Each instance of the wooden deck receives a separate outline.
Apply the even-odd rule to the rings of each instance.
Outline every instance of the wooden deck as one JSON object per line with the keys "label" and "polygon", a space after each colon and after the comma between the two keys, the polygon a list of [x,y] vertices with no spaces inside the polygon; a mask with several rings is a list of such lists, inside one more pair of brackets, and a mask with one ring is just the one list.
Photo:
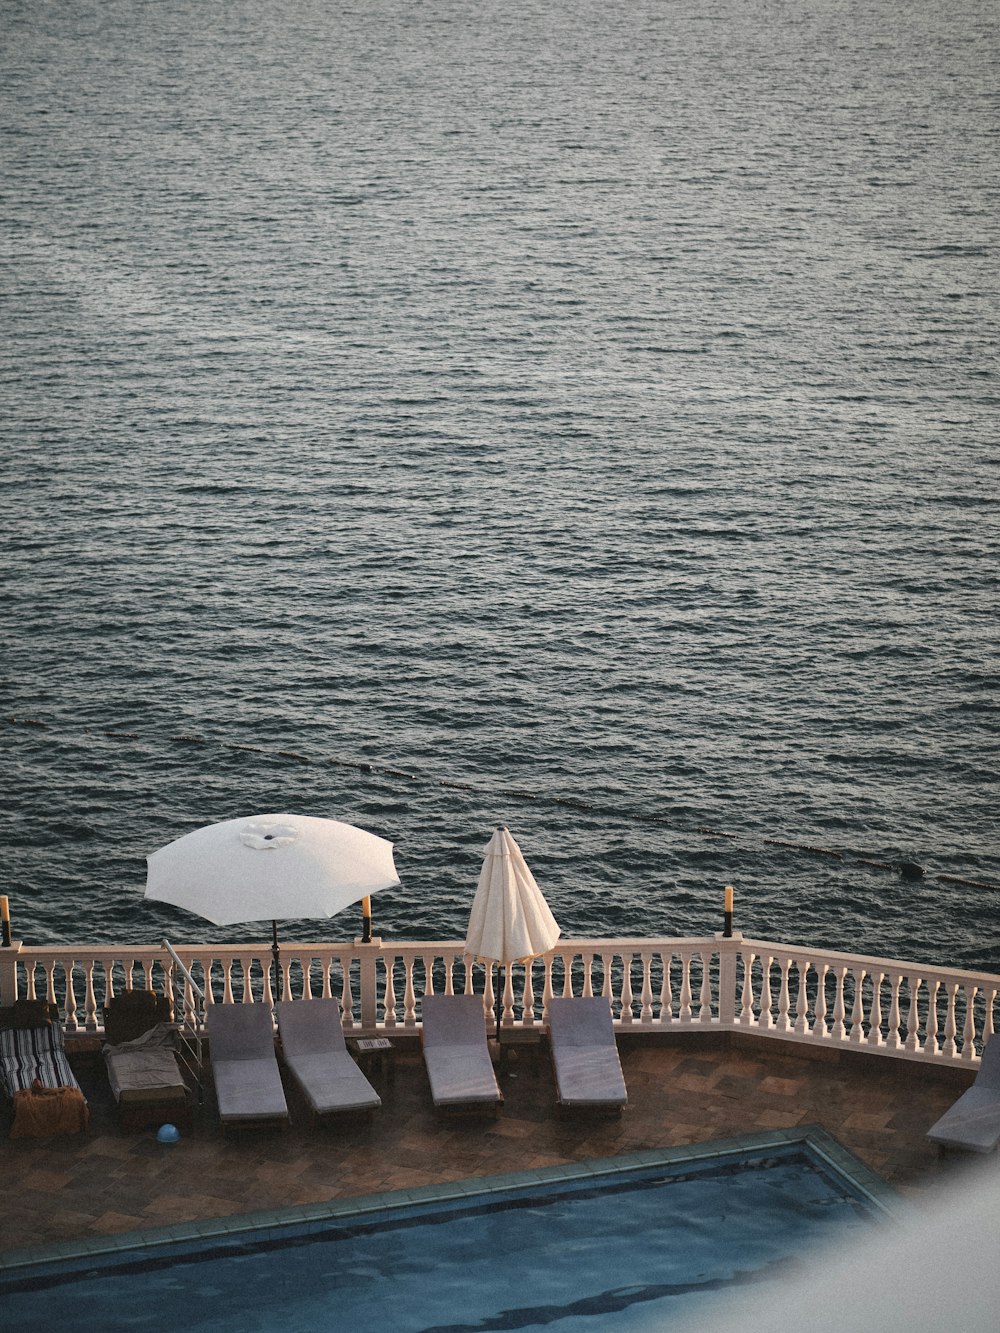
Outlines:
{"label": "wooden deck", "polygon": [[544,1050],[525,1052],[500,1079],[507,1102],[499,1119],[436,1114],[416,1043],[399,1043],[394,1078],[372,1076],[384,1100],[372,1123],[344,1120],[314,1128],[293,1088],[287,1088],[293,1128],[221,1134],[210,1093],[191,1133],[173,1146],[158,1144],[153,1131],[123,1133],[118,1129],[99,1054],[83,1052],[72,1059],[91,1106],[91,1127],[85,1135],[13,1141],[0,1126],[0,1251],[351,1196],[751,1133],[755,1129],[820,1124],[889,1183],[906,1194],[920,1194],[967,1166],[961,1157],[939,1158],[924,1133],[972,1079],[968,1071],[938,1071],[917,1064],[873,1057],[809,1057],[798,1048],[772,1042],[684,1035],[673,1039],[621,1039],[620,1050],[631,1102],[620,1119],[557,1113],[553,1080]]}

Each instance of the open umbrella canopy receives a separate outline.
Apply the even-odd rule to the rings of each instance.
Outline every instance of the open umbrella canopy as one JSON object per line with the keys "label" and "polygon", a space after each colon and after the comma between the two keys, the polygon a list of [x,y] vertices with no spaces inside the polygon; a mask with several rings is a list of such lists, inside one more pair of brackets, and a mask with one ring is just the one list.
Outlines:
{"label": "open umbrella canopy", "polygon": [[281,919],[329,918],[365,896],[400,883],[393,859],[393,843],[355,827],[335,820],[288,814],[266,814],[224,821],[197,829],[149,855],[145,897],[183,908],[218,925]]}
{"label": "open umbrella canopy", "polygon": [[499,826],[488,845],[471,911],[466,941],[466,952],[478,958],[492,960],[505,964],[532,959],[552,948],[559,937],[560,930],[531,872],[517,843],[505,826]]}

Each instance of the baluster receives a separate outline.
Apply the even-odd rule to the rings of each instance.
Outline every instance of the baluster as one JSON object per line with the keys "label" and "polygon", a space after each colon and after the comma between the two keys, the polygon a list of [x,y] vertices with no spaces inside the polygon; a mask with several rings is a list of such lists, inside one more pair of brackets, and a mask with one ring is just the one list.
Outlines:
{"label": "baluster", "polygon": [[955,1011],[955,1002],[960,994],[956,984],[944,985],[944,1040],[941,1044],[941,1054],[951,1060],[959,1053],[955,1040],[956,1033],[959,1028]]}
{"label": "baluster", "polygon": [[450,959],[447,958],[443,959],[445,975],[444,980],[444,994],[448,996],[454,995],[454,983],[453,970],[455,962],[454,954]]}
{"label": "baluster", "polygon": [[664,1024],[673,1021],[673,997],[671,971],[673,954],[661,954],[663,974],[660,996],[660,1023]]}
{"label": "baluster", "polygon": [[788,1032],[792,1029],[789,1017],[790,1003],[789,973],[792,959],[787,958],[779,961],[781,979],[780,982],[777,1019],[775,1025],[776,1030]]}
{"label": "baluster", "polygon": [[703,1023],[710,1023],[712,1019],[711,954],[702,952],[700,956],[702,964],[702,976],[699,999],[699,1020]]}
{"label": "baluster", "polygon": [[85,1026],[88,1030],[96,1026],[96,999],[94,983],[94,970],[95,964],[93,960],[86,968],[85,1013]]}
{"label": "baluster", "polygon": [[[582,987],[581,995],[587,999],[593,996],[593,969],[596,955],[592,954],[588,957],[581,956],[581,962],[583,970]],[[604,960],[602,955],[601,961],[603,966]]]}
{"label": "baluster", "polygon": [[614,1000],[613,985],[613,973],[614,959],[615,955],[611,954],[607,959],[601,954],[601,961],[603,972],[603,978],[601,992],[602,996],[608,999],[610,1005],[613,1007]]}
{"label": "baluster", "polygon": [[351,958],[340,957],[343,980],[341,1003],[342,1026],[346,1032],[351,1030],[356,1026],[354,1014],[355,999],[351,975]]}
{"label": "baluster", "polygon": [[489,1013],[495,1014],[497,996],[494,984],[494,966],[492,962],[487,962],[485,969],[485,980],[483,1000],[484,1002],[484,1010],[488,1010]]}
{"label": "baluster", "polygon": [[965,1019],[963,1024],[961,1057],[963,1061],[971,1062],[976,1058],[975,1039],[975,1021],[974,1006],[975,998],[979,988],[972,984],[971,993],[968,985],[962,987],[966,1005]]}
{"label": "baluster", "polygon": [[759,1024],[770,1031],[774,1026],[774,1020],[772,1012],[772,989],[771,970],[774,959],[769,955],[761,955],[762,971]]}
{"label": "baluster", "polygon": [[941,984],[938,980],[932,983],[928,982],[927,987],[928,994],[927,1007],[926,1033],[924,1045],[924,1053],[932,1056],[938,1054],[938,1039],[939,1024],[938,1007],[938,996]]}
{"label": "baluster", "polygon": [[545,957],[544,964],[543,995],[542,1000],[543,1005],[542,1022],[547,1024],[548,1018],[549,1002],[553,996],[552,979],[553,956]]}
{"label": "baluster", "polygon": [[640,956],[642,965],[642,977],[643,981],[641,995],[641,1007],[640,1022],[647,1027],[653,1020],[652,968],[653,954],[644,953]]}
{"label": "baluster", "polygon": [[850,1023],[850,1035],[849,1039],[852,1044],[862,1044],[865,1035],[864,1030],[863,984],[867,973],[863,968],[853,973],[854,985],[854,995]]}
{"label": "baluster", "polygon": [[64,965],[64,971],[66,995],[65,1002],[66,1030],[75,1031],[77,1027],[76,1017],[77,1013],[77,1004],[75,990],[75,982],[74,971],[76,964],[74,960]]}
{"label": "baluster", "polygon": [[333,957],[332,953],[327,953],[321,960],[321,974],[322,976],[320,998],[327,999],[333,998],[331,983],[331,975],[333,964]]}
{"label": "baluster", "polygon": [[880,1048],[885,1045],[882,1031],[882,1006],[881,989],[885,973],[878,972],[871,974],[873,988],[868,1039],[868,1044]]}
{"label": "baluster", "polygon": [[835,970],[836,982],[836,989],[831,1037],[835,1041],[841,1042],[845,1039],[846,1033],[844,1019],[846,1014],[845,995],[845,984],[847,973],[846,966]]}
{"label": "baluster", "polygon": [[533,1027],[535,1022],[534,1011],[534,1005],[535,1001],[533,983],[533,964],[531,960],[525,963],[524,985],[522,995],[522,1024],[527,1027]]}
{"label": "baluster", "polygon": [[906,1050],[915,1051],[919,1050],[919,1010],[918,1001],[922,978],[908,975],[906,979],[909,990],[909,1002],[907,1020],[907,1036],[904,1045]]}
{"label": "baluster", "polygon": [[[223,963],[223,1004],[234,1004],[234,997],[232,983],[232,969],[236,959],[231,959]],[[246,977],[244,977],[244,999],[246,988]]]}
{"label": "baluster", "polygon": [[798,981],[795,1020],[793,1030],[799,1034],[808,1034],[808,1005],[807,982],[808,972],[811,965],[810,959],[797,962],[798,974]]}
{"label": "baluster", "polygon": [[501,1020],[502,1026],[509,1026],[513,1023],[514,1011],[514,998],[512,969],[511,965],[507,965],[504,970],[504,982],[502,1000],[502,1015]]}
{"label": "baluster", "polygon": [[[944,990],[944,1039],[941,1043],[940,1054],[949,1060],[953,1060],[959,1050],[956,1045],[955,1038],[959,1025],[956,1020],[955,1007],[955,1002],[959,988],[955,985],[945,985],[936,980],[933,1001],[936,1017],[937,1003],[937,990]],[[933,1049],[929,1042],[924,1047],[924,1053],[933,1054]]]}
{"label": "baluster", "polygon": [[680,1007],[679,1018],[682,1023],[690,1023],[692,1015],[692,996],[690,972],[692,955],[688,953],[681,953],[682,980],[680,998]]}
{"label": "baluster", "polygon": [[[981,1039],[983,1047],[995,1033],[994,1016],[994,1009],[998,994],[997,989],[992,989],[985,1004],[984,1017]],[[982,994],[986,995],[985,989]]]}
{"label": "baluster", "polygon": [[404,961],[404,1026],[412,1026],[416,1024],[416,999],[413,973],[417,957],[412,956]]}
{"label": "baluster", "polygon": [[195,994],[190,982],[185,977],[183,981],[182,1004],[183,1023],[187,1027],[193,1028],[195,1024],[196,1013],[195,1006]]}
{"label": "baluster", "polygon": [[572,969],[575,959],[575,955],[564,955],[564,965],[563,998],[572,997],[573,993],[572,986]]}
{"label": "baluster", "polygon": [[383,960],[385,975],[385,980],[383,1002],[383,1023],[385,1028],[393,1029],[397,1026],[396,1013],[395,967],[396,960],[394,956],[388,954]]}
{"label": "baluster", "polygon": [[623,975],[621,993],[621,1001],[620,1022],[624,1025],[631,1025],[634,1016],[632,1010],[633,994],[631,975],[633,959],[633,955],[629,953],[622,953]]}
{"label": "baluster", "polygon": [[902,1049],[901,1029],[902,1021],[900,995],[903,979],[901,974],[889,974],[891,1000],[886,1043],[888,1049],[897,1050]]}
{"label": "baluster", "polygon": [[754,1000],[752,970],[756,955],[751,952],[742,954],[743,959],[744,973],[739,1020],[741,1024],[749,1026],[754,1023]]}

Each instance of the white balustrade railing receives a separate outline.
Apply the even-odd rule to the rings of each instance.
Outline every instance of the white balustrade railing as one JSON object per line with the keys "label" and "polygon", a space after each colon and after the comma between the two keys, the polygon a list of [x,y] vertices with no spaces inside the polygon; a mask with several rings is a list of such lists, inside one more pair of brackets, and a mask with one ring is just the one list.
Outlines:
{"label": "white balustrade railing", "polygon": [[[619,1032],[737,1031],[801,1043],[946,1064],[974,1064],[997,1024],[999,976],[734,937],[565,940],[533,963],[500,970],[503,1026],[544,1026],[548,999],[554,995],[606,995]],[[421,997],[426,993],[481,993],[486,1011],[495,1011],[498,969],[467,957],[461,941],[376,943],[282,943],[280,982],[275,976],[269,944],[172,946],[209,1003],[272,1003],[279,998],[333,997],[339,1000],[347,1032],[393,1034],[419,1030]],[[187,1019],[198,1010],[190,980],[181,976],[167,950],[158,946],[79,947],[27,947],[17,942],[0,952],[0,1004],[19,996],[44,997],[60,1005],[68,1033],[99,1032],[103,1002],[123,989],[146,988],[182,996]]]}

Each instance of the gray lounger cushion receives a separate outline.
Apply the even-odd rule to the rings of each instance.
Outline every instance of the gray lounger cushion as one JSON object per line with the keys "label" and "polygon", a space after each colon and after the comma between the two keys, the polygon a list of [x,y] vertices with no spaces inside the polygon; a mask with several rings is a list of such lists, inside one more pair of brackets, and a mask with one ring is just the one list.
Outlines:
{"label": "gray lounger cushion", "polygon": [[609,1000],[603,997],[564,997],[550,999],[548,1007],[551,1049],[560,1104],[568,1106],[623,1107],[627,1102],[627,1092],[617,1049]]}
{"label": "gray lounger cushion", "polygon": [[434,1105],[441,1107],[484,1104],[499,1106],[503,1100],[489,1054],[483,999],[481,995],[428,995],[422,998],[423,1056],[429,1079]]}
{"label": "gray lounger cushion", "polygon": [[278,1002],[275,1007],[284,1061],[315,1113],[320,1116],[331,1112],[375,1109],[381,1105],[381,1099],[348,1052],[342,1028],[340,1004],[334,998]]}
{"label": "gray lounger cushion", "polygon": [[116,1102],[120,1101],[123,1093],[136,1093],[152,1089],[171,1088],[184,1089],[186,1085],[175,1055],[176,1041],[175,1032],[169,1024],[159,1023],[136,1039],[115,1045],[105,1045],[103,1049],[109,1080]]}
{"label": "gray lounger cushion", "polygon": [[274,1048],[272,1015],[269,1007],[262,1004],[216,1004],[208,1007],[206,1015],[212,1068],[221,1120],[225,1122],[271,1119],[288,1119],[288,1110]]}
{"label": "gray lounger cushion", "polygon": [[1000,1142],[1000,1037],[993,1035],[984,1047],[980,1068],[973,1084],[931,1128],[927,1135],[930,1140],[943,1146],[954,1147],[982,1153],[992,1152]]}

